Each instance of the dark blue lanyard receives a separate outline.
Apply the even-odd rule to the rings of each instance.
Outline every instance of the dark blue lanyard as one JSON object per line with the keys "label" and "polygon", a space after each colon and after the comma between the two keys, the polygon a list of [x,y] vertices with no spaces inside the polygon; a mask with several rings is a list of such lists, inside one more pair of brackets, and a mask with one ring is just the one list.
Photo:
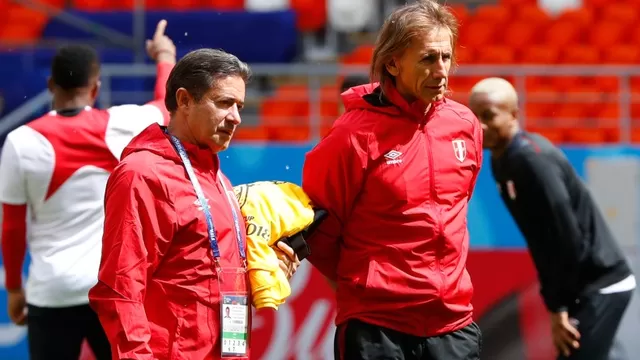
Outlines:
{"label": "dark blue lanyard", "polygon": [[[207,226],[210,245],[215,259],[220,259],[220,254],[217,238],[217,232],[214,226],[213,218],[203,192],[184,147],[178,138],[169,134],[171,141],[182,161],[205,216]],[[223,180],[220,179],[228,202],[232,212],[235,230],[235,235],[239,250],[240,256],[243,260],[246,260],[245,248],[243,248],[242,239],[238,215],[235,207],[230,197],[229,192]]]}

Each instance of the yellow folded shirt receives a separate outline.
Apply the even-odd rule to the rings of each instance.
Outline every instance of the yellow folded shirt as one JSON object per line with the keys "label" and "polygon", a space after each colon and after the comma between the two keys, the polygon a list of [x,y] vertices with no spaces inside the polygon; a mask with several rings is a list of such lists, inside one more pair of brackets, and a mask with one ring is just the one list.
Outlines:
{"label": "yellow folded shirt", "polygon": [[311,201],[301,187],[292,183],[277,181],[263,181],[235,186],[234,190],[247,226],[247,258],[250,284],[252,293],[252,303],[257,310],[266,307],[277,309],[291,293],[291,288],[284,272],[280,269],[277,254],[272,248],[278,240],[294,235],[308,227],[314,221],[314,212]]}

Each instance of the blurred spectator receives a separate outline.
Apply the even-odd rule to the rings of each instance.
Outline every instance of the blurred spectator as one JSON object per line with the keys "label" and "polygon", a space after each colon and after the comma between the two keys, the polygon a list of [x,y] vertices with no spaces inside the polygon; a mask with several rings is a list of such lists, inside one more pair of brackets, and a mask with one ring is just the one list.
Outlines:
{"label": "blurred spectator", "polygon": [[465,267],[469,244],[466,218],[468,205],[482,163],[482,144],[481,125],[468,108],[444,97],[458,31],[457,21],[447,9],[434,1],[423,0],[400,8],[387,19],[380,32],[371,67],[371,79],[380,82],[353,88],[342,94],[347,112],[336,120],[331,132],[307,154],[303,172],[303,188],[317,206],[327,210],[330,215],[309,240],[311,249],[310,262],[332,281],[337,282],[337,306],[335,358],[348,360],[407,358],[430,359],[480,359],[480,330],[472,318],[472,283]]}
{"label": "blurred spectator", "polygon": [[[17,325],[27,324],[30,359],[78,360],[82,342],[85,336],[98,360],[111,360],[110,346],[96,315],[89,306],[88,291],[96,283],[101,253],[104,191],[108,176],[117,164],[123,148],[137,134],[151,123],[164,123],[169,117],[163,103],[166,79],[175,62],[176,50],[171,40],[163,34],[167,22],[161,21],[153,39],[147,42],[147,52],[158,64],[158,75],[154,102],[144,106],[126,105],[103,110],[93,108],[100,86],[100,63],[95,50],[84,46],[69,46],[61,48],[53,58],[48,86],[53,95],[53,110],[46,115],[11,132],[7,137],[0,160],[0,200],[3,209],[2,252],[5,270],[9,317]],[[22,284],[22,269],[26,251],[27,235],[32,260],[25,291]]]}
{"label": "blurred spectator", "polygon": [[551,317],[553,341],[560,355],[558,359],[585,360],[607,360],[617,331],[636,285],[635,279],[625,258],[605,220],[586,187],[561,151],[542,136],[520,130],[518,122],[518,96],[512,85],[502,78],[488,78],[477,83],[471,91],[470,106],[484,125],[484,144],[492,153],[491,168],[503,200],[525,238],[536,267],[541,285],[541,295]]}

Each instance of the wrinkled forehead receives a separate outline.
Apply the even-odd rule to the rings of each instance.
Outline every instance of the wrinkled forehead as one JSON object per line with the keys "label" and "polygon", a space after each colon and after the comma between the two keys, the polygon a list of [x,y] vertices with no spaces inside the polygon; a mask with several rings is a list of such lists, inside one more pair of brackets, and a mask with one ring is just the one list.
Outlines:
{"label": "wrinkled forehead", "polygon": [[423,53],[450,53],[452,50],[452,34],[449,28],[443,27],[439,27],[431,30],[418,33],[411,41],[410,45],[410,49],[416,52]]}
{"label": "wrinkled forehead", "polygon": [[218,79],[214,83],[213,87],[210,89],[210,93],[213,98],[220,99],[229,99],[234,101],[238,103],[244,103],[245,97],[246,85],[244,80],[239,76],[230,76]]}

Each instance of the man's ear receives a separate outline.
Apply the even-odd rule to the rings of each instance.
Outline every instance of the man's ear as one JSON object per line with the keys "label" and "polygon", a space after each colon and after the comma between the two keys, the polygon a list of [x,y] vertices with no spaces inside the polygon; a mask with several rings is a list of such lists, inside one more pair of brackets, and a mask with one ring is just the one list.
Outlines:
{"label": "man's ear", "polygon": [[516,106],[511,112],[512,117],[517,121],[518,121],[519,117],[520,110],[519,112],[519,110]]}
{"label": "man's ear", "polygon": [[390,62],[385,65],[386,70],[388,71],[390,75],[394,76],[398,76],[399,72],[399,66],[398,68],[396,59],[392,59]]}
{"label": "man's ear", "polygon": [[176,95],[177,108],[179,109],[188,110],[191,105],[193,101],[193,99],[191,95],[185,88],[180,88],[176,91]]}

